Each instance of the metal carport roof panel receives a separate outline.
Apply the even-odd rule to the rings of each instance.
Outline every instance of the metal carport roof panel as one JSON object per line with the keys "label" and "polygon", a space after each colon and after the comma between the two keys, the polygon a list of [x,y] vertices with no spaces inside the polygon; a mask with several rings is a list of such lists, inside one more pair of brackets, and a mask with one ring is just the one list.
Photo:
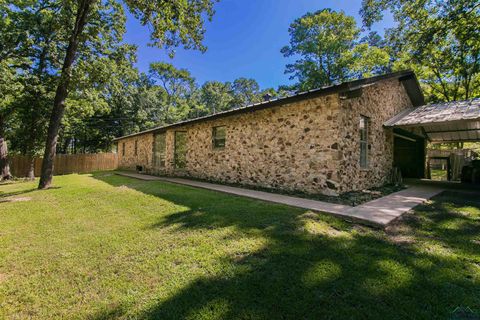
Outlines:
{"label": "metal carport roof panel", "polygon": [[387,121],[384,125],[388,127],[408,128],[421,127],[428,139],[433,142],[473,141],[480,141],[480,99],[473,99],[471,100],[457,101],[433,104],[430,104],[406,110]]}

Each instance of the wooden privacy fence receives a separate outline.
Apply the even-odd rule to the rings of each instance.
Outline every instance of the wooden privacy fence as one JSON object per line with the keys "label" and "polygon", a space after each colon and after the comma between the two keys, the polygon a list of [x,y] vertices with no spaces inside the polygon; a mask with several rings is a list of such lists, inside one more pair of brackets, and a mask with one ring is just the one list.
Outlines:
{"label": "wooden privacy fence", "polygon": [[[86,173],[105,170],[115,170],[118,166],[118,158],[116,153],[100,153],[98,154],[74,154],[70,155],[60,154],[56,155],[54,161],[54,175],[58,175],[74,173]],[[14,156],[9,158],[10,168],[12,175],[18,177],[25,177],[29,171],[30,165],[30,158],[26,156]],[[34,162],[35,172],[35,176],[39,176],[41,171],[42,162],[42,158],[35,158]]]}

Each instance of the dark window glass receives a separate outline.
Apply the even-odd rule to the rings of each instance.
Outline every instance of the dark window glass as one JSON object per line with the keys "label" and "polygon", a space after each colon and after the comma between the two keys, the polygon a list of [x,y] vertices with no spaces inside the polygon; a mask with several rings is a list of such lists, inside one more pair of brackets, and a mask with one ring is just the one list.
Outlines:
{"label": "dark window glass", "polygon": [[174,148],[175,146],[174,155],[174,160],[175,168],[180,169],[182,169],[186,167],[186,163],[187,143],[186,144],[187,136],[185,131],[176,131],[175,134],[175,141]]}
{"label": "dark window glass", "polygon": [[125,156],[125,143],[122,143],[122,156]]}
{"label": "dark window glass", "polygon": [[135,156],[139,155],[138,154],[138,140],[135,140],[134,153]]}
{"label": "dark window glass", "polygon": [[360,120],[360,125],[359,129],[360,133],[360,167],[363,168],[368,168],[368,145],[369,123],[369,118],[361,115]]}
{"label": "dark window glass", "polygon": [[212,133],[213,139],[213,147],[216,148],[223,148],[225,147],[226,137],[226,130],[224,126],[213,127],[213,135]]}
{"label": "dark window glass", "polygon": [[155,167],[159,167],[161,168],[165,167],[166,149],[166,133],[160,133],[155,135],[154,140],[154,157],[153,162]]}

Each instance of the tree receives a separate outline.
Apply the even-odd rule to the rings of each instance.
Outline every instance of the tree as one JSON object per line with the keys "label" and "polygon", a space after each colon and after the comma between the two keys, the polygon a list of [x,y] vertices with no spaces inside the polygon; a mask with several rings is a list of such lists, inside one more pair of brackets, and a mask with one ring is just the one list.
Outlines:
{"label": "tree", "polygon": [[207,81],[200,89],[200,102],[206,107],[208,114],[224,111],[247,106],[256,103],[263,101],[263,97],[268,94],[272,98],[278,97],[278,93],[274,89],[270,88],[264,90],[260,90],[260,86],[255,79],[239,78],[233,81],[233,83],[229,82]]}
{"label": "tree", "polygon": [[58,14],[58,8],[51,0],[41,0],[31,3],[18,1],[17,10],[10,11],[6,17],[11,23],[17,27],[17,31],[27,28],[29,34],[19,37],[23,40],[16,44],[15,54],[18,58],[23,59],[23,63],[17,65],[13,70],[17,69],[17,77],[21,80],[23,87],[22,93],[12,103],[14,111],[12,115],[12,129],[13,133],[11,138],[12,148],[31,158],[27,175],[30,179],[34,179],[34,158],[40,151],[41,142],[45,137],[44,129],[52,98],[55,86],[56,75],[49,71],[57,68],[60,57],[58,53],[62,45],[65,33],[60,30],[63,22]]}
{"label": "tree", "polygon": [[21,1],[16,1],[12,3],[6,1],[0,0],[0,180],[9,179],[11,176],[8,161],[8,156],[7,143],[5,138],[7,121],[13,112],[12,102],[16,99],[23,87],[18,75],[14,69],[27,61],[18,56],[18,47],[27,41],[25,35],[21,30],[26,30],[24,25],[20,25],[13,17],[21,14],[14,10],[14,6],[17,2],[21,3]]}
{"label": "tree", "polygon": [[140,75],[134,65],[136,58],[136,46],[115,43],[114,47],[109,50],[108,54],[100,58],[92,56],[93,60],[86,60],[78,63],[72,76],[71,94],[67,100],[67,108],[59,135],[60,146],[60,152],[68,153],[108,151],[111,147],[111,140],[116,135],[122,135],[125,130],[129,130],[134,123],[138,125],[135,101],[139,92]]}
{"label": "tree", "polygon": [[218,112],[226,111],[230,109],[234,99],[233,94],[233,90],[232,85],[229,81],[224,83],[217,81],[206,81],[200,89],[200,100],[202,104],[206,106],[207,112],[211,114],[214,114]]}
{"label": "tree", "polygon": [[376,22],[382,19],[384,11],[391,11],[397,24],[386,32],[389,46],[393,47],[394,69],[412,68],[418,76],[428,100],[433,101],[447,101],[472,98],[480,95],[480,3],[475,0],[444,1],[440,0],[363,0],[361,12],[365,27],[370,27]]}
{"label": "tree", "polygon": [[12,69],[12,64],[16,64],[14,59],[4,59],[0,61],[0,181],[8,179],[11,177],[8,161],[8,154],[7,143],[5,138],[6,130],[6,121],[13,112],[13,108],[12,103],[16,98],[18,94],[23,88],[22,84],[19,82],[18,77]]}
{"label": "tree", "polygon": [[42,81],[34,75],[24,73],[24,86],[22,92],[12,104],[13,110],[10,127],[11,133],[10,137],[11,149],[30,158],[30,165],[28,171],[24,173],[30,180],[34,179],[34,158],[39,155],[46,135],[47,115],[50,108],[53,95],[54,82],[53,79],[45,79]]}
{"label": "tree", "polygon": [[352,50],[344,52],[339,60],[341,65],[345,65],[348,66],[349,72],[348,78],[352,79],[370,77],[376,74],[381,74],[389,71],[390,58],[389,54],[383,49],[378,47],[372,46],[367,43],[361,43],[355,46],[354,46]]}
{"label": "tree", "polygon": [[[33,179],[33,157],[38,155],[46,135],[45,127],[53,100],[60,70],[63,50],[68,43],[68,30],[63,27],[73,19],[73,12],[69,10],[62,10],[63,2],[52,0],[41,0],[37,1],[15,1],[6,11],[2,11],[6,21],[15,26],[15,32],[21,35],[13,38],[22,40],[8,45],[16,47],[10,54],[23,62],[11,66],[11,71],[16,73],[17,77],[23,85],[23,90],[10,105],[12,105],[10,139],[13,150],[28,156],[32,159],[28,176]],[[70,114],[82,115],[94,109],[105,105],[102,93],[106,81],[111,79],[112,64],[108,64],[109,55],[117,49],[122,32],[124,21],[118,15],[122,7],[118,5],[103,4],[98,6],[100,14],[92,17],[92,26],[87,26],[87,34],[84,39],[89,45],[78,51],[76,64],[72,74],[74,80],[68,89],[72,93],[65,103],[69,106],[69,110],[76,109]],[[69,122],[64,121],[62,131]],[[92,37],[91,33],[97,33],[98,37]],[[5,27],[7,34],[13,32]],[[101,15],[108,11],[110,15]]]}
{"label": "tree", "polygon": [[348,80],[353,78],[377,73],[389,63],[388,52],[378,47],[372,46],[367,42],[359,44],[360,30],[357,26],[354,18],[346,15],[343,11],[337,12],[330,9],[324,9],[313,13],[309,13],[297,19],[289,27],[290,45],[281,49],[281,53],[286,57],[292,57],[301,56],[296,61],[287,65],[285,73],[291,74],[290,79],[297,79],[299,90],[307,90]]}
{"label": "tree", "polygon": [[[210,19],[213,14],[213,0],[179,0],[175,1],[159,0],[155,1],[145,0],[126,0],[126,4],[134,16],[144,25],[148,25],[152,28],[151,36],[152,44],[160,47],[171,48],[182,44],[187,48],[205,50],[201,43],[205,30],[203,26],[203,18],[205,14]],[[102,2],[94,0],[80,0],[76,1],[62,1],[62,11],[69,11],[73,9],[75,13],[74,24],[69,31],[70,35],[53,104],[53,109],[51,114],[39,187],[41,189],[49,187],[52,181],[53,169],[53,161],[56,151],[57,142],[60,126],[65,110],[67,96],[77,51],[89,47],[88,38],[99,38],[99,32],[92,23],[97,16],[97,20],[106,17],[111,17],[119,12],[121,5],[113,6],[113,10],[105,10]],[[109,37],[105,37],[105,42],[109,41]]]}
{"label": "tree", "polygon": [[166,102],[162,105],[163,111],[163,116],[162,123],[167,124],[182,120],[186,118],[190,112],[190,104],[191,98],[196,88],[195,80],[191,75],[189,71],[185,69],[177,69],[172,64],[160,62],[150,64],[149,76],[156,83],[158,83],[163,90],[160,94],[164,93]]}
{"label": "tree", "polygon": [[241,78],[235,79],[232,85],[233,100],[230,108],[237,108],[260,102],[262,101],[262,99],[259,85],[256,80],[252,79],[245,78]]}

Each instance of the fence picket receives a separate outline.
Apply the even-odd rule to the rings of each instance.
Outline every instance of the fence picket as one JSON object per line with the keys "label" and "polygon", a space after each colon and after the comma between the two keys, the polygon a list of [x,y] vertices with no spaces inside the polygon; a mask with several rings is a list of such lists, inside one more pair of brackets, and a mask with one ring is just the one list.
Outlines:
{"label": "fence picket", "polygon": [[[114,170],[118,168],[118,158],[116,153],[100,153],[98,154],[81,154],[67,155],[59,154],[55,156],[54,163],[54,175],[58,175],[74,173],[87,173],[95,171]],[[25,177],[28,171],[30,162],[27,156],[16,155],[9,158],[9,162],[12,175],[16,177]],[[35,176],[39,176],[41,171],[42,162],[42,158],[36,158],[34,163],[35,171]]]}

